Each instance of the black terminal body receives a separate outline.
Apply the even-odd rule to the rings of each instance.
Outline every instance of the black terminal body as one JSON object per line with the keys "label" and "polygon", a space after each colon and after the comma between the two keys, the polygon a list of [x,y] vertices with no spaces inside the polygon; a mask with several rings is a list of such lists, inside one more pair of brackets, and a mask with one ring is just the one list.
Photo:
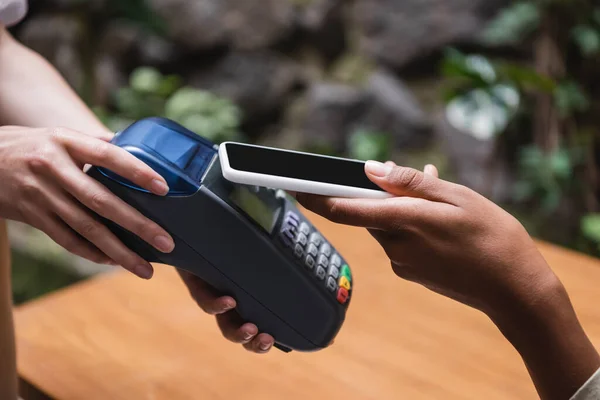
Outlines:
{"label": "black terminal body", "polygon": [[123,200],[168,231],[175,241],[175,250],[170,254],[161,253],[134,235],[108,220],[101,219],[127,246],[148,261],[174,266],[198,276],[223,294],[232,296],[238,303],[238,311],[244,320],[255,323],[261,332],[270,333],[275,339],[277,348],[284,351],[316,351],[328,347],[342,327],[352,292],[352,274],[345,260],[305,217],[283,192],[272,189],[233,184],[223,178],[218,159],[218,147],[200,136],[169,120],[151,117],[137,122],[115,136],[112,143],[123,148],[150,166],[165,178],[170,188],[170,193],[164,197],[153,195],[105,169],[93,167],[87,172]]}

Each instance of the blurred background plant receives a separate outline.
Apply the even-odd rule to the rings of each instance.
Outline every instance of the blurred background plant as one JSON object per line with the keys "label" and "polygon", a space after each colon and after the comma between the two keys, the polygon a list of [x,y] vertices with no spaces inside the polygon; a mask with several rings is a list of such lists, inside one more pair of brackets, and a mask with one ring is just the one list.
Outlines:
{"label": "blurred background plant", "polygon": [[241,110],[237,106],[227,99],[203,90],[182,86],[181,78],[176,75],[165,76],[155,68],[149,67],[140,67],[132,72],[129,82],[129,86],[118,89],[114,97],[114,105],[111,110],[101,106],[95,108],[96,113],[107,126],[115,132],[122,130],[138,120],[150,117],[164,117],[175,121],[189,129],[216,143],[220,143],[227,140],[242,141],[246,140],[239,130],[242,118]]}
{"label": "blurred background plant", "polygon": [[[53,0],[31,3],[30,17],[12,30],[16,37],[52,62],[111,130],[118,131],[140,118],[162,115],[216,142],[234,140],[361,159],[392,160],[399,164],[419,168],[428,162],[438,165],[442,177],[470,187],[514,213],[534,236],[596,256],[600,255],[599,165],[597,156],[599,117],[600,6],[590,0],[402,0],[108,0]],[[16,300],[23,301],[106,270],[68,255],[33,229],[11,223],[11,236],[16,258],[15,278]]]}
{"label": "blurred background plant", "polygon": [[[600,7],[592,2],[548,0],[544,1],[517,1],[502,10],[483,33],[483,41],[492,48],[500,51],[499,56],[463,55],[451,50],[446,56],[442,70],[451,84],[446,99],[449,103],[449,118],[462,129],[476,135],[494,136],[498,144],[508,150],[517,181],[514,185],[510,208],[521,215],[534,235],[598,255],[597,246],[590,246],[589,242],[600,243],[596,228],[598,205],[598,164],[596,154],[598,122],[597,114],[598,104],[593,95],[598,79],[589,72],[598,68],[598,56],[600,52]],[[516,46],[516,54],[508,55],[500,50]],[[502,84],[504,96],[497,95]],[[455,110],[455,103],[461,104],[459,110]]]}

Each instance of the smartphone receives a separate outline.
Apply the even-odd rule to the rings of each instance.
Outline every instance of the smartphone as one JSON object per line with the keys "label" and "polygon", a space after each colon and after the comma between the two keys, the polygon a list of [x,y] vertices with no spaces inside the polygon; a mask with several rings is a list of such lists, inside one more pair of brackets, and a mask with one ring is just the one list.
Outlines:
{"label": "smartphone", "polygon": [[224,142],[219,147],[219,156],[223,175],[225,179],[233,183],[265,187],[288,191],[313,194],[332,197],[355,198],[387,198],[392,196],[369,180],[365,172],[365,162],[355,160],[307,153],[232,142]]}

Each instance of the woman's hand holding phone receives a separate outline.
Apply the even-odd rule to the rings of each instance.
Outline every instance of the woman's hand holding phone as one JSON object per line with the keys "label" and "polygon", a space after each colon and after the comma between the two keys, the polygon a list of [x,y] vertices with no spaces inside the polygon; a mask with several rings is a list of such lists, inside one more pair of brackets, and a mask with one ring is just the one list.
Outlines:
{"label": "woman's hand holding phone", "polygon": [[386,199],[361,199],[333,198],[297,193],[296,198],[306,208],[336,223],[367,228],[389,256],[393,272],[400,278],[417,283],[433,291],[477,309],[488,315],[522,355],[543,398],[568,398],[600,367],[600,358],[580,326],[565,289],[537,249],[535,244],[521,224],[512,216],[484,197],[465,187],[441,180],[435,167],[427,166],[423,172],[389,163],[368,162],[365,169],[369,179],[394,197]]}

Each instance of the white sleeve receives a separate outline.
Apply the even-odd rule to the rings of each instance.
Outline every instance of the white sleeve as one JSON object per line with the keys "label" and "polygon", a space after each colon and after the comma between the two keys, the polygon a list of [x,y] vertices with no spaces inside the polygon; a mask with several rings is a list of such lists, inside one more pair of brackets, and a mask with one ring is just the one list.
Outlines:
{"label": "white sleeve", "polygon": [[596,400],[600,399],[600,368],[577,392],[570,400]]}
{"label": "white sleeve", "polygon": [[19,22],[24,18],[27,13],[28,9],[28,5],[27,0],[0,0],[0,25],[9,26],[13,25]]}

